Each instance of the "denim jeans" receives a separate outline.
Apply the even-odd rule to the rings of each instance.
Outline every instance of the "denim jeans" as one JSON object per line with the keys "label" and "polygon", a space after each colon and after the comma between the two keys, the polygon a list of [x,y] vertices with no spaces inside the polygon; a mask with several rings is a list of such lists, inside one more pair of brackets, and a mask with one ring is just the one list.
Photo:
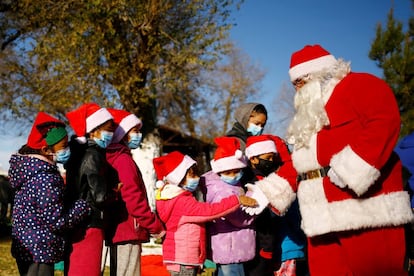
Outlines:
{"label": "denim jeans", "polygon": [[245,275],[243,265],[243,263],[235,263],[233,264],[218,264],[217,267],[218,272],[218,276],[243,276]]}

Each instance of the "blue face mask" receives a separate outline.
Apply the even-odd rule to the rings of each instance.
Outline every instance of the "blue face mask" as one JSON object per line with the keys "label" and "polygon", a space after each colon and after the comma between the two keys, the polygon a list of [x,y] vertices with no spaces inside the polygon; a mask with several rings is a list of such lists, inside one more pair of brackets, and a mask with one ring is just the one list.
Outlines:
{"label": "blue face mask", "polygon": [[138,148],[141,142],[142,138],[142,133],[139,133],[133,132],[129,134],[129,137],[128,146],[130,149],[134,149]]}
{"label": "blue face mask", "polygon": [[186,191],[187,190],[191,192],[194,192],[198,186],[199,182],[199,178],[198,177],[196,178],[187,178],[186,183],[187,184],[183,187]]}
{"label": "blue face mask", "polygon": [[93,137],[94,141],[96,142],[99,147],[104,148],[105,148],[111,143],[113,135],[113,132],[105,131],[101,131],[100,134],[101,137],[99,138]]}
{"label": "blue face mask", "polygon": [[255,124],[251,123],[249,123],[249,125],[247,129],[247,132],[251,133],[253,136],[257,136],[262,134],[263,130],[263,128]]}
{"label": "blue face mask", "polygon": [[55,161],[59,163],[65,164],[69,159],[71,154],[69,147],[67,147],[61,150],[58,150],[55,154]]}
{"label": "blue face mask", "polygon": [[233,176],[221,175],[220,176],[221,180],[227,183],[228,184],[233,185],[233,186],[238,184],[239,182],[239,181],[243,175],[243,173],[241,170],[240,172]]}

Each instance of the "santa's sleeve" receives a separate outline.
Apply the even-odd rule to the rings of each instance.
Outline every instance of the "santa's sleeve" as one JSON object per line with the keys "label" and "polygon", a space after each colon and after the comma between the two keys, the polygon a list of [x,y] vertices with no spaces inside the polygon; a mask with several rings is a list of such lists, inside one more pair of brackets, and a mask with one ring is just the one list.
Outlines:
{"label": "santa's sleeve", "polygon": [[282,215],[287,211],[291,204],[296,198],[297,183],[296,181],[297,177],[297,173],[293,166],[292,160],[288,157],[284,156],[285,161],[281,167],[275,172],[270,174],[263,179],[255,183],[260,189],[264,194],[268,200],[270,204],[271,209],[277,214]]}
{"label": "santa's sleeve", "polygon": [[[398,107],[392,91],[384,81],[369,75],[364,75],[364,79],[356,80],[360,86],[353,88],[352,86],[347,89],[347,99],[352,108],[355,112],[361,125],[361,129],[345,147],[333,156],[330,161],[330,167],[344,184],[358,195],[363,195],[379,177],[381,168],[385,165],[390,156],[397,141],[400,127],[400,119]],[[335,110],[327,110],[329,116],[334,116]]]}

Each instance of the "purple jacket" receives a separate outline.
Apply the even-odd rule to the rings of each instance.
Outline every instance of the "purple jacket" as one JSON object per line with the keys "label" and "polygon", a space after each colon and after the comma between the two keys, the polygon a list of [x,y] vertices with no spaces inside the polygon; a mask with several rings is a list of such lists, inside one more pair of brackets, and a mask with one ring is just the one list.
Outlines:
{"label": "purple jacket", "polygon": [[[212,260],[219,264],[225,264],[245,262],[254,258],[255,254],[255,232],[253,223],[254,217],[247,215],[240,207],[238,210],[208,224],[208,236],[211,242]],[[204,181],[207,190],[206,195],[206,201],[210,203],[218,202],[222,199],[234,194],[237,195],[242,195],[244,192],[241,186],[232,186],[222,181],[216,173],[209,171],[202,176],[201,181]]]}

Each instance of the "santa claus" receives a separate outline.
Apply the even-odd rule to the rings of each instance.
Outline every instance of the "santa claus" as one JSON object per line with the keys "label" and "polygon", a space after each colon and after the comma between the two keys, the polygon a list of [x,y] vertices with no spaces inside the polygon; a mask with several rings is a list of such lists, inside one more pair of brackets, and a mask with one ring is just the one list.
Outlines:
{"label": "santa claus", "polygon": [[292,54],[289,75],[296,90],[295,101],[296,113],[288,129],[287,141],[293,145],[292,160],[298,175],[298,182],[292,182],[281,173],[276,172],[248,187],[252,196],[260,203],[259,207],[246,209],[247,213],[258,213],[269,204],[281,214],[285,213],[295,196],[298,198],[302,220],[302,227],[308,238],[308,261],[311,275],[408,275],[404,269],[405,253],[405,242],[404,225],[413,221],[413,215],[410,205],[409,194],[403,190],[400,161],[393,151],[398,138],[400,127],[399,109],[392,91],[384,81],[370,74],[351,72],[350,63],[337,59],[319,45],[309,45]]}

